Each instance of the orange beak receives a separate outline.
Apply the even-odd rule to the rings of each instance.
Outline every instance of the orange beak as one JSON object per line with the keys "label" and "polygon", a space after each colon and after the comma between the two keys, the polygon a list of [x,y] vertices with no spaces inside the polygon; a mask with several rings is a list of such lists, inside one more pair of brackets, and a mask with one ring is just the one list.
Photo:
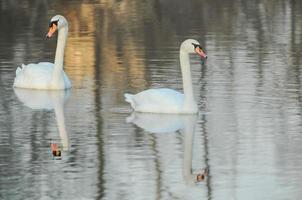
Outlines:
{"label": "orange beak", "polygon": [[47,38],[51,38],[56,31],[57,29],[57,25],[53,24],[49,29],[49,30],[46,36]]}
{"label": "orange beak", "polygon": [[199,47],[196,47],[195,50],[195,52],[201,56],[201,58],[202,58],[206,59],[207,57],[206,53]]}

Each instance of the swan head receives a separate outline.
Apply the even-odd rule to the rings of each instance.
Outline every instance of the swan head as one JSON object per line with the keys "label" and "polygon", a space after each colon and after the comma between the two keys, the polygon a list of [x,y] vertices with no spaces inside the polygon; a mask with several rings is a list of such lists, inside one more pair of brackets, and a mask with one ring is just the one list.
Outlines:
{"label": "swan head", "polygon": [[192,39],[188,39],[183,42],[182,43],[180,48],[182,52],[183,51],[189,54],[193,53],[197,53],[201,58],[206,59],[207,57],[207,56],[204,50],[201,46],[199,42],[196,40]]}
{"label": "swan head", "polygon": [[47,34],[47,38],[48,38],[52,37],[54,33],[64,27],[68,27],[68,23],[65,17],[61,15],[57,15],[53,17],[52,17],[49,23],[49,30]]}

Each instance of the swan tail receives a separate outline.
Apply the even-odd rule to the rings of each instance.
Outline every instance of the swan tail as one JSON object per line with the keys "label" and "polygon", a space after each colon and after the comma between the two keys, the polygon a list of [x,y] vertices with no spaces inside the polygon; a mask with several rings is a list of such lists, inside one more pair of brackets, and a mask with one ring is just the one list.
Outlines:
{"label": "swan tail", "polygon": [[17,75],[24,69],[26,65],[22,64],[21,67],[17,67],[16,71],[16,75]]}
{"label": "swan tail", "polygon": [[126,118],[126,122],[129,123],[133,123],[133,122],[135,118],[135,116],[134,111],[131,115]]}
{"label": "swan tail", "polygon": [[132,94],[126,93],[124,94],[125,100],[126,102],[130,103],[132,108],[135,109],[135,103],[133,97],[135,96]]}
{"label": "swan tail", "polygon": [[22,69],[19,67],[16,69],[16,75],[18,75]]}

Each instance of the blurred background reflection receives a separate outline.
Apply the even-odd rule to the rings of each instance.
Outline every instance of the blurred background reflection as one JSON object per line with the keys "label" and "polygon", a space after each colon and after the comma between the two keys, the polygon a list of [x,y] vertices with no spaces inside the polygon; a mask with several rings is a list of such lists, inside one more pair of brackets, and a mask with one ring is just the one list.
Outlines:
{"label": "blurred background reflection", "polygon": [[[0,138],[0,199],[185,199],[299,199],[302,195],[300,184],[302,180],[302,119],[301,115],[302,101],[301,74],[302,2],[296,0],[286,1],[194,0],[190,1],[174,0],[151,0],[147,1],[131,0],[71,0],[67,1],[51,0],[0,0]],[[69,33],[65,55],[65,71],[71,79],[73,87],[66,102],[60,104],[60,115],[65,121],[64,125],[68,138],[68,151],[62,151],[62,160],[52,160],[50,141],[61,141],[58,114],[55,109],[33,109],[21,100],[12,87],[17,66],[40,61],[53,61],[57,38],[45,39],[49,19],[56,14],[63,14],[69,20]],[[190,119],[173,121],[174,128],[158,133],[129,120],[131,113],[130,106],[124,102],[123,93],[128,92],[135,93],[150,87],[166,87],[182,90],[179,62],[179,45],[186,38],[196,38],[206,50],[209,57],[206,63],[192,57],[191,62],[195,94],[200,110],[199,115]],[[166,118],[156,118],[147,123],[147,127],[156,128],[169,123],[175,116]],[[194,175],[207,168],[208,174],[202,182],[193,181]]]}

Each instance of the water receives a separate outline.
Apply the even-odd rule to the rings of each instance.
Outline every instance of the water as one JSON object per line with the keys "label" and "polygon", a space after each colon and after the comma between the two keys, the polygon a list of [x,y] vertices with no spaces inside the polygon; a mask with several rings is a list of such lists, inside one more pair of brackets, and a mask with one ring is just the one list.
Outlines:
{"label": "water", "polygon": [[[301,3],[297,1],[204,1],[108,1],[104,0],[94,1],[21,1],[1,0],[0,5],[0,94],[0,199],[177,199],[301,199],[302,166],[301,69]],[[197,57],[191,57],[195,95],[200,111],[199,116],[144,115],[132,112],[130,107],[124,100],[123,95],[126,91],[134,93],[150,87],[168,87],[181,90],[182,86],[178,56],[180,42],[187,38],[196,38],[207,51],[209,58],[203,65]],[[57,39],[45,39],[49,18],[59,12],[68,19],[70,25],[69,36],[65,56],[65,70],[74,86],[70,92],[34,92],[25,90],[14,90],[12,86],[16,68],[19,64],[53,60]],[[50,143],[57,143],[62,150],[62,159],[53,159]],[[196,175],[202,172],[208,168],[208,174],[202,182],[196,182]]]}

